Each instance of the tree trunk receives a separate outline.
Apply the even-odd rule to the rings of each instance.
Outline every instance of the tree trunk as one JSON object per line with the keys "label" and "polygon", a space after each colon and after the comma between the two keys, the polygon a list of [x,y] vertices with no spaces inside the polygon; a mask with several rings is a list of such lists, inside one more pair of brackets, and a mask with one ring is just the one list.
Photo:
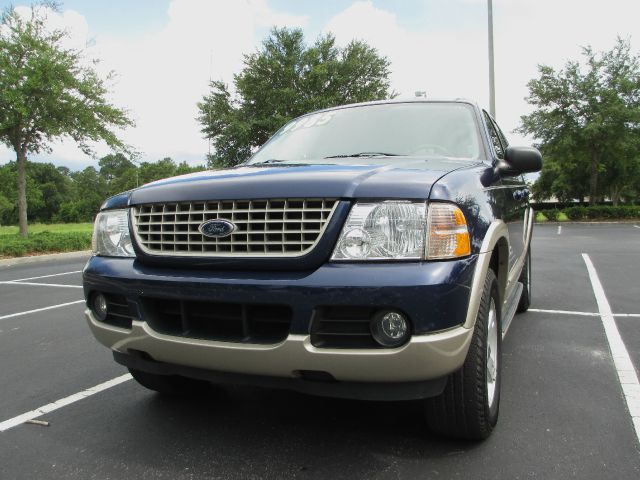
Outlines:
{"label": "tree trunk", "polygon": [[18,203],[19,223],[19,232],[22,237],[28,237],[27,210],[26,187],[26,149],[21,147],[17,151],[17,168],[18,172],[17,181]]}
{"label": "tree trunk", "polygon": [[596,151],[592,151],[591,154],[590,182],[589,206],[594,206],[596,202],[597,190],[598,171],[599,161],[599,156]]}
{"label": "tree trunk", "polygon": [[621,193],[622,188],[615,185],[611,187],[611,199],[613,206],[618,206],[620,201]]}

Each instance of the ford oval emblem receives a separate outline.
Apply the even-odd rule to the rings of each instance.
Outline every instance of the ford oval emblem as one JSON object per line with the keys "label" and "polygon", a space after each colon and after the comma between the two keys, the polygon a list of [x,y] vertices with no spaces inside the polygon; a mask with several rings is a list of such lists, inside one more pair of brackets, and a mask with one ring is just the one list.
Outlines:
{"label": "ford oval emblem", "polygon": [[236,225],[228,220],[220,219],[213,219],[215,220],[210,220],[203,223],[198,228],[201,234],[208,237],[217,238],[221,238],[226,237],[232,234],[236,229]]}

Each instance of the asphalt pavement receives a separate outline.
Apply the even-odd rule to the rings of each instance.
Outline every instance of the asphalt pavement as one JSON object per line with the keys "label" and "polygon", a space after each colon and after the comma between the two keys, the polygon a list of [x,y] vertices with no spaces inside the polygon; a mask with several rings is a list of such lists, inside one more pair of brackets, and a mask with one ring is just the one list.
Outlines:
{"label": "asphalt pavement", "polygon": [[[366,402],[320,398],[284,391],[243,387],[214,387],[205,395],[191,399],[165,399],[122,377],[126,370],[113,362],[110,352],[94,340],[83,318],[81,276],[84,260],[69,259],[0,268],[0,425],[61,399],[72,398],[35,419],[48,422],[48,426],[19,422],[0,432],[0,479],[93,478],[101,479],[282,478],[320,479],[346,478],[601,479],[640,479],[640,417],[636,431],[632,417],[640,405],[640,393],[626,374],[619,374],[623,353],[627,353],[638,376],[640,364],[640,224],[536,225],[533,242],[533,300],[530,312],[516,316],[505,339],[500,421],[491,438],[481,443],[449,441],[428,432],[423,421],[420,402]],[[613,312],[613,327],[623,341],[616,344],[603,307],[602,294]],[[583,252],[592,264],[603,290],[599,301]],[[94,392],[88,389],[114,379],[120,379]]]}

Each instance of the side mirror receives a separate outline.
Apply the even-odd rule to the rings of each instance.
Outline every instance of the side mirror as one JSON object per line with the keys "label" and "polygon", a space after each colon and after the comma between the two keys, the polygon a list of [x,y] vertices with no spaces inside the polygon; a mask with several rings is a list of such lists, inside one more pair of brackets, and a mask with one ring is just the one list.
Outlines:
{"label": "side mirror", "polygon": [[525,173],[539,172],[542,168],[542,156],[538,149],[531,147],[508,146],[505,152],[504,160],[499,162],[497,166],[498,171],[503,175],[517,175]]}

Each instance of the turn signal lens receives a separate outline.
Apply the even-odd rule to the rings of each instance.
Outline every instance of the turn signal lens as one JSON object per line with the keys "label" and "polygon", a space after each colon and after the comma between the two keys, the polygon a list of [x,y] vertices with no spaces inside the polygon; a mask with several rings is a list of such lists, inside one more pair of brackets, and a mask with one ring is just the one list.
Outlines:
{"label": "turn signal lens", "polygon": [[437,259],[448,259],[466,256],[471,253],[469,233],[466,220],[462,211],[456,205],[445,203],[431,203],[428,207],[428,233],[426,253],[426,258],[430,260]]}

